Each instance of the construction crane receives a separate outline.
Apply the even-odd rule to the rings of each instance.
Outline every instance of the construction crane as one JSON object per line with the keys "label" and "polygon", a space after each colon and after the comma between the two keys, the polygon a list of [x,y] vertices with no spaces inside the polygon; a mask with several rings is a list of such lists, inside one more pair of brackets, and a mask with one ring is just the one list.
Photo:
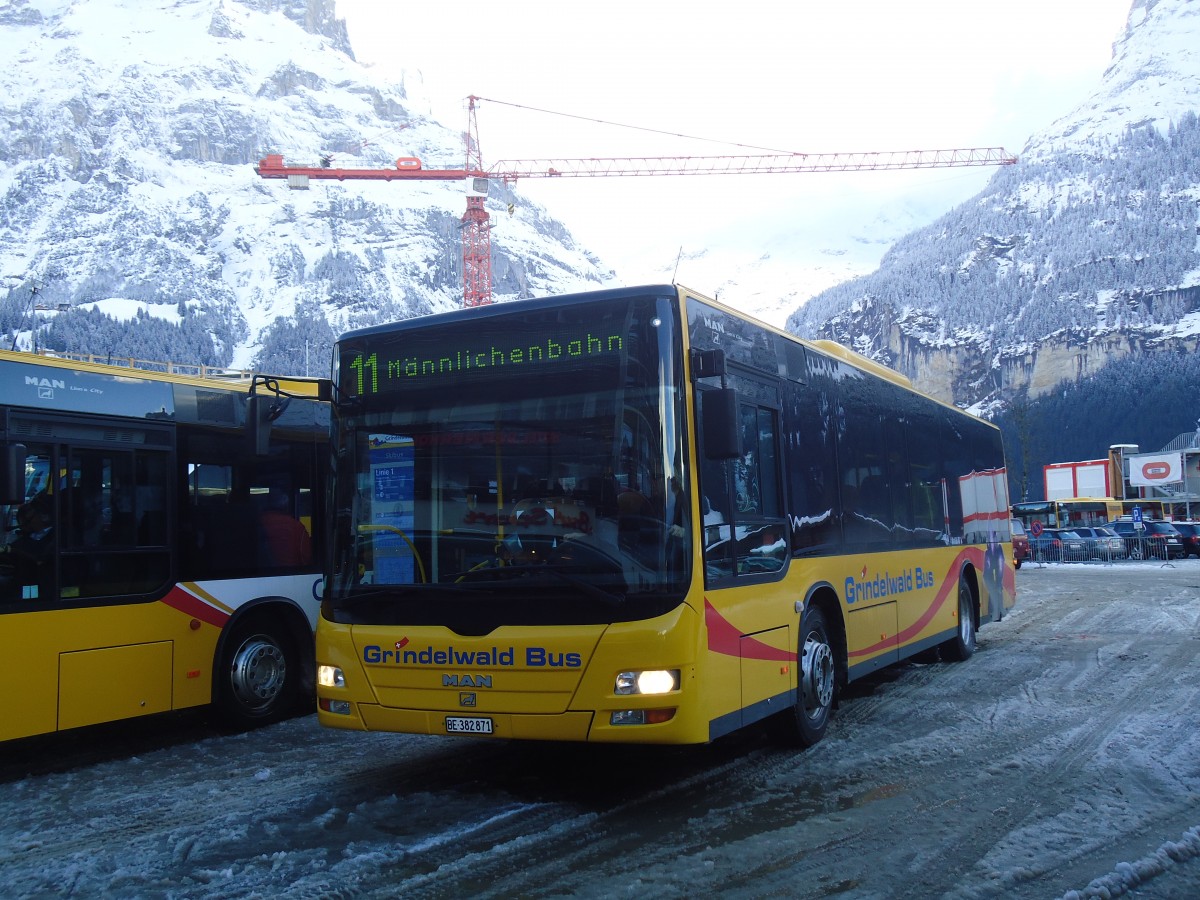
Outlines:
{"label": "construction crane", "polygon": [[763,174],[915,169],[1009,165],[1017,162],[1016,157],[999,147],[932,150],[886,151],[806,154],[774,152],[746,155],[586,158],[550,158],[502,160],[484,168],[479,148],[476,101],[484,98],[470,95],[465,167],[458,169],[426,169],[417,157],[400,157],[392,169],[355,169],[334,167],[327,155],[319,166],[287,166],[281,154],[266,155],[255,169],[262,178],[286,179],[291,189],[308,189],[309,179],[394,181],[417,180],[461,181],[467,183],[467,209],[461,220],[465,307],[491,304],[490,217],[485,207],[489,180],[513,183],[523,178]]}

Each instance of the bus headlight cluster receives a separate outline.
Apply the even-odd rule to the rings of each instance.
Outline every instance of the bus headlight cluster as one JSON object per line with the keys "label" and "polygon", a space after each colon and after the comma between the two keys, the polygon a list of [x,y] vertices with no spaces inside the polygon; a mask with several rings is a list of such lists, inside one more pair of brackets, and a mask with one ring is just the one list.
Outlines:
{"label": "bus headlight cluster", "polygon": [[659,695],[673,692],[679,690],[680,670],[644,670],[642,671],[626,671],[618,673],[616,677],[614,691],[618,695]]}
{"label": "bus headlight cluster", "polygon": [[319,686],[340,688],[345,686],[345,682],[343,670],[338,667],[323,665],[318,665],[317,670],[317,682]]}

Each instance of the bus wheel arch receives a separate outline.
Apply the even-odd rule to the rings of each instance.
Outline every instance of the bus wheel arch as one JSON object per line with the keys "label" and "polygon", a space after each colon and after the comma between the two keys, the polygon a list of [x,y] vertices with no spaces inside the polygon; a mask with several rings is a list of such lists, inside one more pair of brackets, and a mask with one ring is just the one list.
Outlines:
{"label": "bus wheel arch", "polygon": [[837,608],[836,596],[817,589],[804,602],[797,641],[797,685],[794,705],[779,715],[780,733],[788,743],[807,748],[817,743],[824,737],[841,686],[845,683],[846,670],[845,635]]}
{"label": "bus wheel arch", "polygon": [[980,592],[977,572],[972,565],[964,565],[958,576],[956,588],[957,624],[955,635],[943,643],[940,648],[944,659],[952,661],[965,661],[973,655],[977,646],[977,636],[979,625],[979,602]]}
{"label": "bus wheel arch", "polygon": [[307,617],[287,598],[267,597],[242,608],[237,616],[225,627],[214,658],[213,702],[217,713],[224,724],[232,729],[241,730],[282,720],[298,713],[309,711],[315,694],[314,641]]}

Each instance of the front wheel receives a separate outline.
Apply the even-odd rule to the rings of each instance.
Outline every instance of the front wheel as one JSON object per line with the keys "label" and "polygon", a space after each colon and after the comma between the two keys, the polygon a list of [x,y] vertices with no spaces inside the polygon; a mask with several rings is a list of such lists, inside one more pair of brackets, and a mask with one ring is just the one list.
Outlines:
{"label": "front wheel", "polygon": [[976,636],[975,615],[976,602],[973,592],[965,575],[960,573],[958,584],[958,628],[955,636],[941,646],[943,658],[952,661],[964,661],[972,656],[977,646]]}
{"label": "front wheel", "polygon": [[231,727],[242,729],[270,723],[284,719],[296,709],[301,668],[299,653],[289,635],[279,630],[273,631],[250,622],[238,626],[229,636],[220,664],[217,691],[217,706],[223,720]]}
{"label": "front wheel", "polygon": [[798,649],[799,678],[795,707],[781,714],[787,740],[802,747],[810,747],[819,742],[826,733],[833,706],[836,683],[836,669],[834,653],[823,613],[817,606],[809,605],[802,616]]}

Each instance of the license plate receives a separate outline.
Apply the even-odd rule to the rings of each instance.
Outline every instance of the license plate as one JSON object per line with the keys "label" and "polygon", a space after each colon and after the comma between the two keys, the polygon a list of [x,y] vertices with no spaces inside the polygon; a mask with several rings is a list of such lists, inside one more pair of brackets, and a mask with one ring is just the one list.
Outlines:
{"label": "license plate", "polygon": [[490,718],[478,717],[445,717],[445,728],[448,733],[493,734],[493,723]]}

